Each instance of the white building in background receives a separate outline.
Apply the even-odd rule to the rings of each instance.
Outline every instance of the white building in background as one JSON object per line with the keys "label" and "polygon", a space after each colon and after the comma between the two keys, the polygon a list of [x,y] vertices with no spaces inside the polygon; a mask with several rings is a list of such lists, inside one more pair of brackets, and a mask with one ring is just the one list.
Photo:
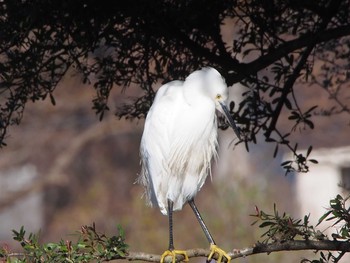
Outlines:
{"label": "white building in background", "polygon": [[[299,218],[301,218],[305,215],[310,214],[310,223],[316,225],[319,219],[327,210],[330,206],[329,201],[340,194],[345,198],[350,194],[350,146],[335,148],[328,148],[313,150],[311,154],[313,159],[317,160],[319,164],[310,164],[310,172],[296,175],[296,191],[295,195],[299,210]],[[330,230],[325,232],[329,234]]]}

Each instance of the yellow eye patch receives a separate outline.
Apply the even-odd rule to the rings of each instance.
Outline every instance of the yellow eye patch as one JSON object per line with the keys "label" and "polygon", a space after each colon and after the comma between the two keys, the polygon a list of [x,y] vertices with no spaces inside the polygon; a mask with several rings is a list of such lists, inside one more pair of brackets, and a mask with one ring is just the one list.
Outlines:
{"label": "yellow eye patch", "polygon": [[219,94],[217,94],[216,97],[217,100],[221,99],[223,97]]}

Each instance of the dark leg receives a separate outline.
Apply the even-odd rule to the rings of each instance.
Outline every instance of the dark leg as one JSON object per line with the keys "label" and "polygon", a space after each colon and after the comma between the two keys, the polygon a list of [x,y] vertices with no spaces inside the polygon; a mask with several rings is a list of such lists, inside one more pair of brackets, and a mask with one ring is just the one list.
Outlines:
{"label": "dark leg", "polygon": [[168,211],[169,227],[169,250],[172,251],[174,250],[173,233],[173,217],[172,219],[173,211],[173,202],[170,200],[168,200]]}
{"label": "dark leg", "polygon": [[178,255],[182,255],[184,259],[182,260],[187,261],[189,261],[187,254],[187,252],[183,250],[176,250],[174,249],[173,234],[173,216],[172,218],[173,212],[173,202],[170,200],[168,200],[168,209],[169,229],[169,246],[168,250],[164,252],[161,256],[161,258],[160,262],[163,263],[164,263],[166,257],[171,256],[172,258],[172,263],[176,263],[177,258],[175,257]]}
{"label": "dark leg", "polygon": [[188,201],[188,202],[194,212],[195,215],[208,240],[210,244],[210,253],[208,257],[207,262],[210,262],[214,255],[217,255],[217,263],[220,263],[225,261],[229,262],[231,261],[231,257],[224,251],[221,248],[217,247],[215,242],[213,238],[203,220],[195,204],[193,199],[192,199]]}
{"label": "dark leg", "polygon": [[215,242],[207,227],[204,222],[199,212],[199,211],[196,206],[193,199],[192,199],[188,201],[188,202],[191,207],[203,230],[210,244],[215,244]]}

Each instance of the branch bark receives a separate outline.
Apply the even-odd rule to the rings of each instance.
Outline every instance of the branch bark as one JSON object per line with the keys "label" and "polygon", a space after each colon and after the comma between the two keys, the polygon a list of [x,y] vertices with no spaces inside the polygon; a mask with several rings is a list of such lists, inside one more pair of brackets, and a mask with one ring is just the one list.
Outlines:
{"label": "branch bark", "polygon": [[[350,242],[346,241],[330,240],[290,240],[286,241],[277,241],[273,243],[266,244],[257,242],[254,246],[238,249],[233,249],[227,254],[233,259],[241,258],[253,255],[265,253],[269,254],[274,252],[289,251],[311,250],[318,251],[337,251],[343,254],[350,252]],[[93,258],[103,261],[109,261],[122,260],[152,262],[160,262],[161,255],[155,254],[151,254],[144,252],[140,252],[128,251],[125,256],[117,255],[113,257],[104,258],[101,256],[97,258]],[[207,258],[210,253],[210,249],[196,248],[186,250],[189,259],[199,257]],[[27,257],[31,257],[34,255],[29,255],[25,253],[18,253],[14,252],[6,255],[5,259]],[[183,255],[177,255],[176,261],[179,262],[184,260]],[[165,261],[170,262],[171,258],[167,257]],[[216,261],[218,258],[216,254],[213,257]],[[0,260],[5,258],[0,258]]]}
{"label": "branch bark", "polygon": [[[231,68],[236,71],[227,79],[229,86],[240,81],[249,75],[253,74],[263,69],[285,56],[285,55],[308,46],[311,42],[315,40],[315,34],[313,33],[308,33],[296,39],[291,40],[280,45],[270,52],[265,55],[258,58],[248,63],[231,63],[227,61],[226,65],[231,65],[227,68]],[[350,26],[343,26],[337,28],[320,31],[316,41],[315,44],[318,44],[350,35]]]}
{"label": "branch bark", "polygon": [[307,45],[304,52],[302,54],[299,61],[290,77],[288,79],[285,84],[279,101],[274,111],[273,117],[267,130],[265,134],[266,138],[270,138],[272,131],[275,130],[278,119],[280,115],[282,109],[289,94],[292,90],[295,82],[299,76],[301,71],[306,63],[310,54],[318,42],[320,38],[327,27],[333,16],[336,12],[340,4],[340,0],[332,0],[328,8],[329,9],[329,13],[321,23],[320,25],[320,29],[313,34],[314,36]]}
{"label": "branch bark", "polygon": [[[346,241],[330,240],[321,240],[317,241],[305,240],[289,240],[289,241],[270,243],[271,244],[256,243],[254,246],[241,249],[234,249],[227,254],[233,259],[240,258],[252,255],[266,253],[285,251],[310,250],[314,250],[318,251],[322,250],[331,251],[335,251],[350,252],[350,243]],[[129,252],[125,257],[119,259],[126,259],[130,261],[139,260],[150,262],[159,262],[162,255],[150,254],[142,252]],[[196,248],[198,249],[190,249],[186,251],[189,258],[200,257],[208,257],[210,252],[209,249]],[[180,261],[184,259],[184,256],[178,255],[176,260]],[[217,259],[217,255],[214,255],[213,259]]]}

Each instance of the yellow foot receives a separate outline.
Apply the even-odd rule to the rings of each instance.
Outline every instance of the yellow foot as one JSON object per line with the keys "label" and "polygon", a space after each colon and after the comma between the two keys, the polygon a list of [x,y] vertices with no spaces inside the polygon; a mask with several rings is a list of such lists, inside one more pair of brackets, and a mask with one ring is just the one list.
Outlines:
{"label": "yellow foot", "polygon": [[216,244],[211,244],[210,247],[210,253],[208,259],[208,263],[211,260],[215,253],[219,254],[218,255],[218,257],[217,262],[220,263],[224,260],[222,259],[227,259],[225,260],[229,263],[231,261],[231,257],[224,251],[220,248],[215,245]]}
{"label": "yellow foot", "polygon": [[172,263],[175,263],[176,261],[176,255],[183,255],[184,257],[184,261],[189,261],[187,254],[187,252],[183,250],[168,250],[164,252],[161,257],[160,263],[164,263],[164,261],[167,256],[171,256],[172,258]]}

